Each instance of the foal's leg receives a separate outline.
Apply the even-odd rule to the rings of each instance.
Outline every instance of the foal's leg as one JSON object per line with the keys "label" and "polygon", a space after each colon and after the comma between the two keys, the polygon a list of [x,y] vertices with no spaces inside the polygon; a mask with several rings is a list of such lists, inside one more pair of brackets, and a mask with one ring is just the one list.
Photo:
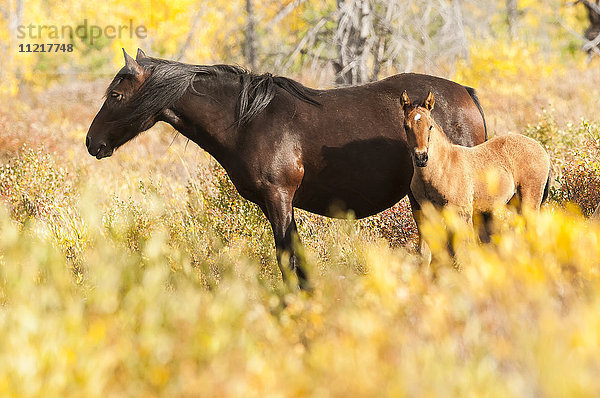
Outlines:
{"label": "foal's leg", "polygon": [[490,243],[491,239],[492,229],[492,223],[493,219],[491,211],[483,211],[477,214],[481,217],[480,218],[478,229],[478,234],[479,238],[482,243]]}
{"label": "foal's leg", "polygon": [[525,211],[538,211],[540,208],[544,194],[544,190],[545,186],[537,186],[533,184],[523,184],[520,188],[519,192],[520,196],[519,212],[522,213]]}
{"label": "foal's leg", "polygon": [[418,238],[419,252],[425,261],[426,265],[430,265],[432,257],[431,251],[428,245],[423,238],[420,224],[423,220],[423,216],[421,208],[416,199],[410,191],[408,195],[410,201],[412,213],[414,219],[417,227],[418,233]]}
{"label": "foal's leg", "polygon": [[[266,195],[264,207],[263,211],[271,224],[274,236],[278,264],[281,271],[284,282],[287,282],[288,271],[285,266],[289,265],[289,270],[295,273],[298,279],[299,286],[303,290],[310,290],[311,287],[305,270],[294,250],[294,245],[299,243],[299,238],[293,212],[292,200],[294,193],[284,188],[278,187],[273,187]],[[287,260],[287,264],[283,263]]]}
{"label": "foal's leg", "polygon": [[[455,243],[456,232],[450,228],[447,227],[447,231],[448,237],[447,246],[448,252],[453,260],[456,267],[459,267],[457,256],[457,247],[455,247],[456,241]],[[473,209],[459,209],[458,212],[459,217],[464,220],[469,231],[469,232],[473,234],[469,236],[469,240],[475,235],[473,215]],[[457,242],[460,244],[461,242]]]}

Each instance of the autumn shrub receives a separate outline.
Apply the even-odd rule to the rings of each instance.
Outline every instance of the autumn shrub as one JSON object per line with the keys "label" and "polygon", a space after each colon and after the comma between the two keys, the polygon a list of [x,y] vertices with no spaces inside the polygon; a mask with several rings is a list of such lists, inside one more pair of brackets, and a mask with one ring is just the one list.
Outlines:
{"label": "autumn shrub", "polygon": [[594,211],[600,202],[600,126],[595,122],[582,121],[578,134],[584,138],[582,145],[578,146],[572,147],[561,166],[557,180],[558,186],[554,197],[561,202],[572,202],[578,205],[586,216],[590,216]]}
{"label": "autumn shrub", "polygon": [[551,156],[553,180],[550,192],[552,199],[561,204],[572,203],[576,204],[587,216],[591,215],[600,201],[600,127],[597,122],[583,119],[576,123],[567,123],[565,127],[560,127],[554,117],[553,112],[544,110],[541,114],[539,122],[526,126],[524,134],[534,138],[544,146]]}
{"label": "autumn shrub", "polygon": [[[0,191],[12,210],[14,218],[22,223],[35,218],[72,262],[79,277],[83,279],[81,255],[86,245],[95,243],[87,238],[87,228],[80,215],[81,201],[86,202],[93,198],[102,208],[103,239],[133,252],[141,252],[156,231],[166,229],[170,247],[184,252],[199,271],[207,287],[213,284],[220,278],[219,258],[228,258],[233,253],[242,253],[260,264],[257,272],[266,280],[279,280],[280,272],[276,263],[271,227],[259,208],[239,195],[221,166],[213,161],[199,168],[197,173],[179,192],[171,192],[163,187],[161,182],[151,177],[139,180],[126,195],[105,195],[101,187],[102,181],[90,180],[87,172],[80,176],[64,167],[58,166],[57,157],[43,151],[24,148],[20,155],[3,166],[0,176]],[[319,264],[317,269],[324,270],[333,263],[344,266],[354,262],[357,271],[362,272],[353,259],[359,250],[347,236],[354,236],[364,242],[371,242],[383,238],[394,247],[411,246],[416,236],[409,203],[404,201],[384,212],[359,221],[330,219],[299,210],[296,214],[301,243],[309,249],[308,253]],[[82,178],[87,182],[80,187],[78,181]],[[81,199],[80,189],[84,189],[85,199]],[[331,243],[335,241],[337,245],[334,250]]]}
{"label": "autumn shrub", "polygon": [[[207,248],[241,246],[251,250],[247,253],[262,263],[262,272],[273,276],[280,273],[273,261],[275,257],[271,227],[258,206],[242,198],[236,190],[222,167],[215,162],[205,168],[201,168],[196,178],[188,183],[185,205],[186,212],[178,216],[183,218],[181,224],[186,231],[202,228],[202,235],[219,241],[200,246]],[[416,228],[407,198],[393,207],[373,216],[356,221],[350,214],[348,219],[330,219],[297,209],[295,215],[302,244],[317,252],[322,262],[321,266],[336,260],[343,262],[348,250],[352,251],[350,245],[340,252],[332,253],[330,246],[332,236],[350,234],[360,235],[366,242],[383,238],[393,247],[413,247],[416,237]],[[215,252],[203,252],[204,258],[212,258]],[[190,221],[196,225],[192,228]]]}
{"label": "autumn shrub", "polygon": [[366,231],[384,239],[389,243],[392,248],[405,247],[409,249],[416,249],[416,243],[418,235],[416,224],[412,215],[412,211],[409,200],[406,196],[405,198],[392,207],[372,216],[359,221],[360,226]]}
{"label": "autumn shrub", "polygon": [[258,258],[267,257],[274,252],[270,249],[273,245],[271,228],[263,213],[257,205],[241,197],[231,182],[225,171],[221,166],[214,162],[207,168],[201,171],[204,183],[204,189],[200,189],[191,182],[188,191],[188,208],[192,211],[200,211],[192,205],[202,201],[202,210],[205,215],[203,222],[211,229],[211,233],[219,239],[222,245],[233,245],[251,242],[250,246],[252,246],[257,250],[253,253]]}
{"label": "autumn shrub", "polygon": [[256,272],[268,279],[279,273],[275,260],[274,246],[271,228],[258,206],[242,198],[236,190],[221,166],[212,161],[205,167],[200,168],[196,176],[187,183],[179,202],[169,207],[162,217],[162,221],[168,226],[169,238],[172,246],[183,249],[191,259],[193,266],[203,270],[206,283],[213,284],[220,276],[219,261],[233,253],[242,253],[260,264]]}
{"label": "autumn shrub", "polygon": [[41,149],[35,151],[24,146],[18,156],[11,161],[4,165],[0,166],[0,195],[10,203],[13,217],[23,223],[28,217],[38,217],[45,218],[50,217],[53,212],[58,207],[73,199],[72,195],[73,181],[68,176],[66,170],[57,166],[52,158]]}
{"label": "autumn shrub", "polygon": [[[357,251],[347,254],[353,261],[312,275],[316,288],[311,296],[274,288],[256,276],[261,263],[234,248],[214,259],[222,274],[207,290],[201,273],[183,247],[172,246],[168,224],[160,225],[133,251],[126,244],[115,245],[102,220],[95,217],[96,205],[88,203],[82,211],[93,244],[85,247],[85,279],[78,284],[65,257],[40,230],[36,219],[20,227],[6,214],[0,218],[0,396],[48,396],[81,395],[92,397],[143,395],[189,396],[201,391],[203,396],[326,395],[330,396],[457,395],[525,396],[534,393],[546,396],[596,395],[599,391],[596,376],[599,355],[597,342],[600,278],[600,226],[588,224],[581,218],[555,210],[525,218],[513,214],[507,222],[512,225],[496,237],[495,245],[479,246],[465,240],[460,272],[444,259],[444,244],[432,245],[438,274],[434,280],[418,260],[401,249],[391,249],[382,241],[366,242],[352,233],[346,236]],[[444,234],[437,234],[440,214],[429,212],[428,238],[444,242]],[[139,222],[129,218],[133,228]]]}
{"label": "autumn shrub", "polygon": [[85,247],[86,237],[86,231],[75,206],[78,196],[76,192],[77,179],[64,168],[59,166],[53,157],[46,153],[42,148],[34,150],[24,145],[16,157],[7,163],[0,166],[0,196],[8,206],[12,219],[21,224],[37,219],[43,221],[45,233],[53,237],[55,243],[63,252],[66,257],[71,263],[73,269],[81,278],[81,255]]}
{"label": "autumn shrub", "polygon": [[552,158],[556,159],[560,162],[564,159],[574,150],[585,147],[588,143],[589,137],[595,127],[595,123],[583,119],[576,122],[569,122],[563,127],[559,126],[553,109],[543,109],[539,115],[539,122],[530,124],[525,127],[524,134],[538,141],[549,153]]}

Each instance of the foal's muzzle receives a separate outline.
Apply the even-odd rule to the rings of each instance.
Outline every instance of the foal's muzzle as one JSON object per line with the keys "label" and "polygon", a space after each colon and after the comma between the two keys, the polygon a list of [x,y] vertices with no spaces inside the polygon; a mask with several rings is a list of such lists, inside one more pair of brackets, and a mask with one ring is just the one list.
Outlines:
{"label": "foal's muzzle", "polygon": [[424,167],[427,165],[428,159],[428,153],[426,152],[420,152],[414,151],[413,156],[414,156],[415,164],[418,167]]}

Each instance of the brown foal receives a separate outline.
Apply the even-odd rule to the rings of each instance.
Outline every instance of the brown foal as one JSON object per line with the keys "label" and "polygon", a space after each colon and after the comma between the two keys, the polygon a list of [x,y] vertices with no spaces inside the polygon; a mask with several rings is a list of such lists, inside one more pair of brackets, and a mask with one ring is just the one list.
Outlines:
{"label": "brown foal", "polygon": [[[455,208],[466,220],[472,226],[473,213],[483,214],[487,220],[495,206],[508,203],[515,196],[519,199],[520,209],[538,210],[541,204],[547,198],[550,175],[550,159],[543,147],[533,139],[519,134],[510,134],[494,138],[474,147],[467,147],[456,145],[450,142],[440,127],[430,115],[436,101],[431,91],[422,105],[412,106],[408,93],[404,92],[401,101],[404,112],[404,126],[414,166],[414,171],[410,186],[412,194],[421,206],[428,202],[439,208],[449,206]],[[429,263],[431,254],[424,241],[420,238],[421,252]],[[486,241],[490,238],[488,231],[480,237]],[[416,217],[419,224],[421,217]]]}

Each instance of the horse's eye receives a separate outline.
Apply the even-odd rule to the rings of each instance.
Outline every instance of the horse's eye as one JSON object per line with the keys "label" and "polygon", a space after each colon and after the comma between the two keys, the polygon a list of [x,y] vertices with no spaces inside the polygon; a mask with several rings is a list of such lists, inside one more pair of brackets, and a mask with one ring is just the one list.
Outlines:
{"label": "horse's eye", "polygon": [[110,95],[111,97],[116,99],[117,101],[121,101],[123,97],[123,94],[116,92],[112,92]]}
{"label": "horse's eye", "polygon": [[432,124],[429,128],[429,130],[432,130],[433,129],[433,125]]}

